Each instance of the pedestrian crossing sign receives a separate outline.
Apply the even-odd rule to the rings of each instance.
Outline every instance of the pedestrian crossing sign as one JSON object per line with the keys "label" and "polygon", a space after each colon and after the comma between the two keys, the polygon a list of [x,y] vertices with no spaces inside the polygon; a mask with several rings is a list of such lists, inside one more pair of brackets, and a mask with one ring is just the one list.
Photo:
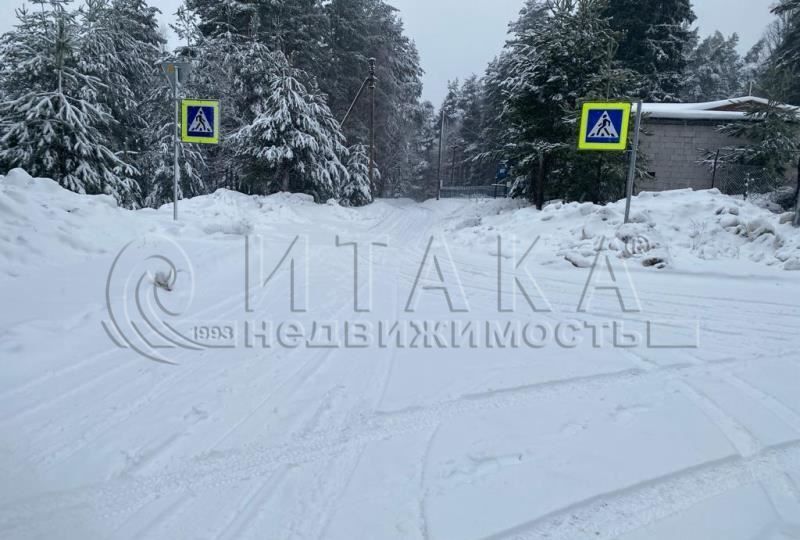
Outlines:
{"label": "pedestrian crossing sign", "polygon": [[219,144],[219,127],[220,121],[219,102],[214,100],[181,100],[181,141],[186,143]]}
{"label": "pedestrian crossing sign", "polygon": [[583,105],[578,149],[588,151],[626,151],[628,143],[628,135],[631,107],[631,103],[618,103],[590,102]]}

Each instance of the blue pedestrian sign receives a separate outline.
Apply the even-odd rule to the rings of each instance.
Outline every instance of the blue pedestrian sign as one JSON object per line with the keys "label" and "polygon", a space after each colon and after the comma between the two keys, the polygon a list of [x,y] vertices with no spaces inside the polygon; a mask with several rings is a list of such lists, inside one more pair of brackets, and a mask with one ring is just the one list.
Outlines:
{"label": "blue pedestrian sign", "polygon": [[500,181],[504,180],[509,177],[510,173],[510,164],[506,161],[502,161],[498,165],[496,176],[496,181]]}
{"label": "blue pedestrian sign", "polygon": [[631,111],[631,103],[585,103],[583,106],[581,122],[580,137],[578,146],[579,150],[608,151],[623,151],[627,149],[628,129]]}
{"label": "blue pedestrian sign", "polygon": [[204,100],[182,100],[181,135],[181,141],[189,143],[212,144],[219,144],[219,128],[220,118],[218,101]]}

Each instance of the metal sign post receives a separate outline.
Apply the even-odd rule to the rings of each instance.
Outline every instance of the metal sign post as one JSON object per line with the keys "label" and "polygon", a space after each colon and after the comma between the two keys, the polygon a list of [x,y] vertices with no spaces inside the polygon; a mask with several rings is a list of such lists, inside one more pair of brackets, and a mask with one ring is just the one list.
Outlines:
{"label": "metal sign post", "polygon": [[187,81],[190,74],[192,66],[189,62],[172,61],[162,62],[161,67],[171,86],[173,91],[172,97],[175,109],[174,128],[174,183],[173,187],[174,205],[173,217],[176,222],[178,219],[178,202],[180,175],[179,163],[180,141],[180,107],[179,88],[181,84]]}
{"label": "metal sign post", "polygon": [[634,188],[634,184],[638,154],[641,120],[642,116],[643,104],[641,100],[637,103],[637,110],[635,124],[635,129],[633,145],[631,152],[630,164],[627,185],[625,219],[625,224],[629,223],[630,219],[631,207]]}
{"label": "metal sign post", "polygon": [[179,191],[180,173],[179,162],[180,140],[180,103],[179,96],[180,74],[180,67],[176,65],[174,68],[176,74],[175,79],[175,83],[173,86],[173,97],[175,109],[174,132],[174,184],[173,188],[174,204],[174,221],[178,221],[178,205]]}
{"label": "metal sign post", "polygon": [[796,227],[800,227],[800,190],[798,193],[798,197],[796,203],[796,211],[794,219],[793,224]]}
{"label": "metal sign post", "polygon": [[[631,102],[588,102],[583,104],[578,145],[578,151],[612,151],[621,152],[626,150],[628,145],[628,135],[631,111]],[[638,154],[643,106],[641,99],[637,105],[634,139],[631,153],[626,190],[626,200],[625,223],[629,223]]]}

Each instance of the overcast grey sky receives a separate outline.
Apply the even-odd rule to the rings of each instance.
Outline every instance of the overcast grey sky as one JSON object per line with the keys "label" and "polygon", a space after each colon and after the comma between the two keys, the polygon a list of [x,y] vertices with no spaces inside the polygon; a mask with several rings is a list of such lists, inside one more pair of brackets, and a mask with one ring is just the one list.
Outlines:
{"label": "overcast grey sky", "polygon": [[[426,73],[424,80],[424,97],[438,105],[445,94],[447,81],[456,78],[463,78],[473,73],[481,74],[490,60],[499,52],[505,41],[508,22],[517,17],[524,0],[389,0],[390,4],[398,8],[405,23],[407,34],[416,41]],[[774,19],[768,10],[775,0],[693,0],[701,34],[705,35],[717,29],[726,34],[736,32],[740,35],[743,53],[757,41],[765,28]],[[23,0],[0,0],[0,33],[10,29],[14,23],[14,10],[22,4]],[[164,13],[163,20],[168,22],[182,0],[148,0],[151,4],[159,7]]]}

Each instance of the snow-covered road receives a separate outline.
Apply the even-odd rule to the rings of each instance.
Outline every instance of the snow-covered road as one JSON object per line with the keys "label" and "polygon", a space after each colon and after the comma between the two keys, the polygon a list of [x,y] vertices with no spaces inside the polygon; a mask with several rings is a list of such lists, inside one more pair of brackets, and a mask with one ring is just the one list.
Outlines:
{"label": "snow-covered road", "polygon": [[[589,211],[579,210],[580,223],[542,215],[506,201],[382,201],[357,211],[286,196],[258,200],[224,192],[184,203],[182,224],[170,224],[171,209],[132,213],[87,203],[45,190],[23,215],[11,217],[0,247],[9,276],[0,278],[0,434],[0,538],[226,539],[465,539],[783,540],[800,538],[800,278],[751,255],[753,241],[724,240],[749,257],[690,257],[699,250],[660,233],[656,250],[669,251],[671,265],[659,271],[628,260],[627,268],[640,309],[623,310],[616,291],[597,291],[588,307],[581,304],[593,268],[578,268]],[[195,279],[191,308],[174,319],[185,335],[218,326],[237,330],[231,347],[172,348],[160,351],[177,365],[158,363],[116,346],[102,326],[108,324],[107,277],[120,248],[146,237],[145,250],[159,248],[157,237],[178,244],[189,260],[166,297],[188,298],[184,270]],[[289,309],[290,272],[277,275],[253,312],[245,312],[245,234],[261,235],[269,247],[264,258],[277,261],[297,235],[309,240],[307,310]],[[537,234],[545,234],[528,267],[539,288],[536,313],[519,293],[515,312],[504,309],[520,274],[491,235],[518,234],[521,255]],[[324,326],[355,330],[352,342],[309,348],[310,329]],[[296,325],[268,348],[245,335],[264,320]],[[344,244],[356,240],[386,244],[358,257],[359,279],[354,278],[354,252]],[[700,216],[671,221],[675,227],[694,227]],[[725,251],[718,235],[702,247]],[[127,292],[110,288],[111,304]],[[472,323],[475,333],[449,331]],[[355,310],[354,291],[367,308]],[[498,296],[498,281],[511,285]]]}

